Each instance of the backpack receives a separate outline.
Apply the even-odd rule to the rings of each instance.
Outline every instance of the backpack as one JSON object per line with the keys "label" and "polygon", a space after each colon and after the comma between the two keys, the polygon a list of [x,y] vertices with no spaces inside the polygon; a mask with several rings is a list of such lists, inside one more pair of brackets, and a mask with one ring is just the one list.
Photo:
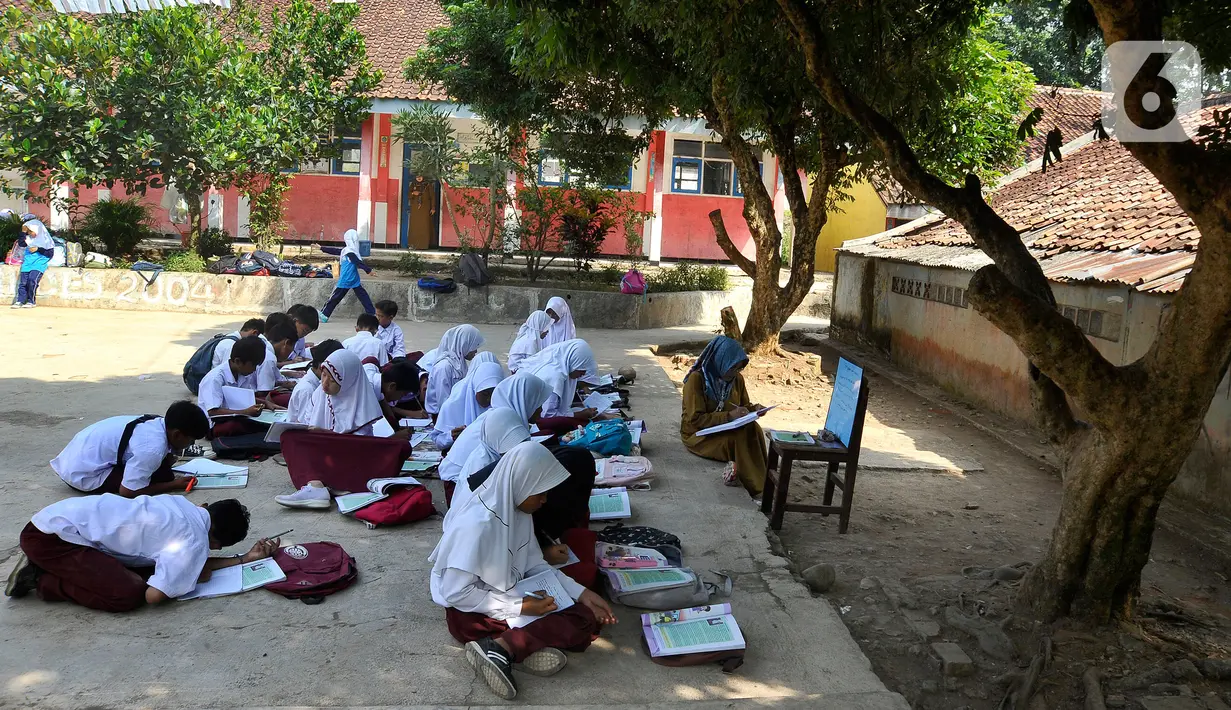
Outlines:
{"label": "backpack", "polygon": [[621,420],[604,420],[590,423],[570,440],[561,444],[565,446],[585,449],[604,456],[621,455],[627,455],[631,453],[632,439],[626,424]]}
{"label": "backpack", "polygon": [[374,502],[353,512],[352,516],[366,523],[369,530],[384,525],[395,525],[412,523],[429,517],[436,512],[430,491],[421,485],[398,486],[390,491],[388,497]]}
{"label": "backpack", "polygon": [[454,280],[449,278],[443,279],[429,276],[418,279],[417,285],[420,289],[440,293],[452,293],[456,291],[456,286]]}
{"label": "backpack", "polygon": [[276,271],[279,266],[283,263],[281,259],[273,253],[261,250],[258,250],[251,253],[251,258],[270,270],[271,272]]}
{"label": "backpack", "polygon": [[[672,610],[707,604],[710,600],[711,592],[702,578],[690,568],[680,568],[693,577],[693,581],[683,586],[661,589],[655,589],[637,592],[618,592],[611,581],[611,569],[605,576],[605,586],[609,598],[626,606],[654,610]],[[634,570],[638,572],[651,572],[654,570]]]}
{"label": "backpack", "polygon": [[483,286],[491,282],[491,277],[487,267],[480,255],[471,251],[461,256],[457,270],[456,278],[469,287]]}
{"label": "backpack", "polygon": [[222,436],[212,439],[211,446],[218,459],[239,460],[247,461],[262,460],[268,456],[281,452],[281,444],[276,442],[267,442],[265,438],[266,432],[255,433],[232,436]]}
{"label": "backpack", "polygon": [[607,543],[654,549],[663,554],[673,565],[682,566],[682,544],[679,538],[672,534],[653,527],[643,526],[626,526],[621,523],[616,523],[605,528],[597,533],[598,540]]}
{"label": "backpack", "polygon": [[654,477],[652,464],[647,457],[639,456],[626,456],[618,455],[603,459],[602,482],[596,481],[595,487],[626,486],[636,482],[649,480]]}
{"label": "backpack", "polygon": [[225,256],[211,263],[206,267],[206,271],[213,274],[218,274],[235,273],[231,270],[235,268],[239,260],[238,256]]}
{"label": "backpack", "polygon": [[65,266],[69,267],[78,268],[83,267],[85,263],[85,256],[80,244],[76,242],[65,242],[66,256]]}
{"label": "backpack", "polygon": [[635,294],[642,295],[647,293],[647,284],[643,275],[637,269],[629,269],[621,279],[621,293],[626,294]]}
{"label": "backpack", "polygon": [[6,257],[6,265],[21,265],[23,262],[26,249],[20,246],[20,242],[16,240]]}
{"label": "backpack", "polygon": [[283,261],[275,268],[272,273],[279,276],[290,277],[303,277],[307,269],[303,266]]}
{"label": "backpack", "polygon": [[237,337],[221,334],[217,334],[197,349],[184,366],[183,373],[183,380],[186,386],[194,395],[198,395],[199,385],[204,376],[212,369],[212,361],[215,350],[223,340],[238,341]]}
{"label": "backpack", "polygon": [[286,575],[285,580],[266,585],[265,589],[291,599],[300,599],[306,604],[319,604],[329,595],[351,586],[357,578],[358,574],[355,559],[336,543],[324,541],[291,545],[280,549],[274,553],[273,558]]}
{"label": "backpack", "polygon": [[53,243],[53,255],[48,264],[49,267],[64,267],[67,263],[67,247],[64,239],[57,237],[52,237]]}

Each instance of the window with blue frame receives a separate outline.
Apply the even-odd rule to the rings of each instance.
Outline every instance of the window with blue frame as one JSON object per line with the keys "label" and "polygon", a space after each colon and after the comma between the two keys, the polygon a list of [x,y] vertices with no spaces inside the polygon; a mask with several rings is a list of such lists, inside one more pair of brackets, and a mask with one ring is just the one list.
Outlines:
{"label": "window with blue frame", "polygon": [[[567,169],[562,160],[546,152],[542,152],[539,159],[538,170],[538,181],[540,185],[551,186],[558,186],[574,182],[581,182],[584,177],[579,173],[575,173]],[[625,182],[618,184],[610,184],[603,186],[607,189],[622,190],[631,190],[632,183],[633,167],[631,162],[627,169]]]}
{"label": "window with blue frame", "polygon": [[362,152],[362,139],[357,137],[343,137],[341,141],[341,152],[339,157],[333,159],[331,173],[337,175],[359,175]]}
{"label": "window with blue frame", "polygon": [[673,145],[672,180],[672,191],[679,193],[742,197],[737,171],[730,154],[720,143],[686,140],[674,140]]}

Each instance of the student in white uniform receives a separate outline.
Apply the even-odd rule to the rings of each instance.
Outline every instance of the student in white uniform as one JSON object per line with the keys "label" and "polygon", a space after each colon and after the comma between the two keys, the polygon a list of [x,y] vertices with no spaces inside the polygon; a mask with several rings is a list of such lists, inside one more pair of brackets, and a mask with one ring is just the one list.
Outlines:
{"label": "student in white uniform", "polygon": [[[546,418],[562,417],[578,420],[590,420],[598,413],[594,409],[588,409],[575,413],[571,411],[577,386],[577,380],[597,374],[597,365],[591,349],[584,340],[574,339],[545,347],[540,353],[524,361],[519,373],[536,375],[552,388],[553,394],[544,405],[542,416]],[[567,423],[567,429],[573,429],[577,423]]]}
{"label": "student in white uniform", "polygon": [[256,431],[252,424],[257,424],[243,418],[259,415],[264,407],[260,402],[246,409],[238,410],[226,408],[223,386],[251,389],[249,378],[266,356],[265,344],[260,338],[253,336],[238,341],[232,349],[229,360],[213,369],[201,380],[198,391],[198,405],[211,419],[211,437],[236,435]]}
{"label": "student in white uniform", "polygon": [[553,321],[543,347],[561,343],[577,338],[576,329],[568,302],[559,296],[550,298],[544,311]]}
{"label": "student in white uniform", "polygon": [[382,300],[375,304],[376,315],[379,325],[377,336],[384,344],[389,358],[393,360],[406,357],[406,353],[403,330],[393,321],[399,310],[397,303],[391,300]]}
{"label": "student in white uniform", "polygon": [[185,490],[191,477],[176,478],[171,468],[177,457],[177,452],[187,448],[208,435],[210,427],[209,419],[199,407],[188,401],[178,401],[169,406],[164,417],[131,415],[110,417],[89,426],[78,433],[50,464],[53,469],[67,485],[80,492],[91,494],[114,493],[128,498]]}
{"label": "student in white uniform", "polygon": [[298,337],[294,347],[288,359],[289,362],[296,362],[306,360],[310,358],[308,350],[313,344],[306,342],[306,337],[319,328],[319,317],[315,308],[306,304],[294,304],[287,312],[296,328]]}
{"label": "student in white uniform", "polygon": [[128,498],[106,494],[99,496],[72,498],[51,504],[34,515],[20,535],[21,550],[9,576],[5,592],[9,597],[24,597],[34,590],[45,602],[68,601],[96,610],[120,612],[177,598],[191,591],[198,582],[209,578],[211,571],[269,557],[278,547],[278,540],[260,540],[242,557],[210,557],[208,552],[237,544],[248,535],[249,511],[233,498],[198,507],[181,496],[165,495]]}
{"label": "student in white uniform", "polygon": [[213,353],[211,367],[216,367],[229,359],[234,343],[243,338],[251,336],[260,336],[264,334],[265,326],[264,319],[254,318],[245,322],[239,330],[227,334],[226,338],[219,342]]}
{"label": "student in white uniform", "polygon": [[498,461],[505,454],[518,444],[530,440],[531,434],[518,413],[509,408],[491,408],[471,425],[477,429],[478,437],[469,454],[465,459],[453,489],[447,499],[446,504],[450,514],[463,506],[465,501],[472,493],[467,480],[478,471]]}
{"label": "student in white uniform", "polygon": [[375,315],[365,313],[358,316],[355,328],[355,335],[343,341],[343,347],[357,355],[362,363],[366,363],[372,358],[378,369],[388,363],[389,358],[384,342],[375,335],[379,326]]}
{"label": "student in white uniform", "polygon": [[544,311],[534,311],[519,328],[516,339],[510,348],[508,355],[508,365],[510,372],[516,373],[525,359],[538,353],[544,345],[553,321]]}
{"label": "student in white uniform", "polygon": [[451,392],[454,385],[464,377],[467,371],[467,364],[475,355],[484,342],[484,337],[474,325],[464,324],[451,328],[444,333],[435,354],[435,360],[431,364],[425,404],[425,411],[434,416],[439,413],[440,408]]}
{"label": "student in white uniform", "polygon": [[431,434],[434,442],[441,450],[447,449],[466,426],[470,425],[476,418],[490,407],[492,395],[496,386],[504,379],[504,370],[493,354],[487,351],[478,354],[470,364],[468,374],[454,386],[452,391],[442,406]]}
{"label": "student in white uniform", "polygon": [[[518,692],[512,673],[516,663],[519,670],[546,677],[562,670],[568,660],[561,648],[574,652],[582,651],[597,637],[602,625],[617,623],[610,606],[600,597],[546,563],[536,539],[532,514],[545,503],[546,493],[569,478],[569,473],[544,446],[528,441],[509,450],[487,479],[445,521],[442,539],[428,559],[433,563],[429,584],[433,601],[446,609],[447,627],[455,639],[465,645],[467,660],[497,696],[512,700]],[[521,580],[541,574],[552,575],[554,583],[576,603],[563,610],[552,596],[523,594],[514,589]],[[509,621],[521,616],[540,617],[518,628],[510,628]]]}
{"label": "student in white uniform", "polygon": [[[267,326],[265,335],[260,336],[266,351],[262,361],[254,373],[247,378],[244,386],[258,392],[258,399],[268,399],[266,405],[276,408],[284,408],[289,400],[289,393],[295,381],[283,375],[280,370],[278,363],[286,360],[290,355],[298,339],[297,331],[293,323],[283,314],[283,318],[277,325]],[[275,393],[274,397],[267,396]]]}
{"label": "student in white uniform", "polygon": [[310,348],[308,352],[311,357],[311,364],[308,371],[296,384],[287,407],[287,421],[291,423],[308,424],[311,420],[313,399],[320,384],[321,367],[327,357],[336,351],[342,349],[341,343],[333,338],[317,344]]}

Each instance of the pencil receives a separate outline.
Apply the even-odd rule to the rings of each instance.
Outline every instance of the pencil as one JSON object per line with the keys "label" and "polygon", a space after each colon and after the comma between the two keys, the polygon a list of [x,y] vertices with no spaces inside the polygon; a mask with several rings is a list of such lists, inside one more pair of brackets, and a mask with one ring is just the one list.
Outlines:
{"label": "pencil", "polygon": [[278,539],[285,535],[289,534],[289,533],[293,532],[293,529],[288,529],[288,530],[275,535],[270,536],[265,539]]}

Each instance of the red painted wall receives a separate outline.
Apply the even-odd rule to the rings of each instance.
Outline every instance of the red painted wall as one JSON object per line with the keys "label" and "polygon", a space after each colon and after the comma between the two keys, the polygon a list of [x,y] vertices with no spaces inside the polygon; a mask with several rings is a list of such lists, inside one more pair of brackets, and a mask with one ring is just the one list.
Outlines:
{"label": "red painted wall", "polygon": [[726,255],[718,245],[708,214],[715,209],[721,209],[728,233],[733,243],[746,257],[755,258],[755,248],[746,222],[743,217],[743,198],[674,194],[663,194],[662,203],[663,234],[662,239],[662,257],[672,259],[703,259],[726,260]]}
{"label": "red painted wall", "polygon": [[291,176],[291,186],[287,193],[285,208],[285,219],[293,233],[290,237],[295,240],[341,242],[343,233],[356,227],[356,207],[359,197],[359,177],[309,174],[297,174]]}
{"label": "red painted wall", "polygon": [[[150,207],[154,220],[153,229],[160,234],[177,235],[186,231],[187,225],[173,225],[169,218],[169,211],[161,207],[161,202],[164,192],[163,188],[149,188],[143,197],[135,192],[132,196],[139,197]],[[238,191],[229,190],[221,193],[223,197],[223,228],[234,234],[237,223]],[[76,214],[76,219],[81,219],[98,200],[99,190],[103,188],[81,188],[79,192],[79,201],[80,207]],[[30,211],[49,224],[50,216],[49,204],[30,202]],[[122,184],[118,184],[110,190],[112,199],[125,199],[130,196]]]}

